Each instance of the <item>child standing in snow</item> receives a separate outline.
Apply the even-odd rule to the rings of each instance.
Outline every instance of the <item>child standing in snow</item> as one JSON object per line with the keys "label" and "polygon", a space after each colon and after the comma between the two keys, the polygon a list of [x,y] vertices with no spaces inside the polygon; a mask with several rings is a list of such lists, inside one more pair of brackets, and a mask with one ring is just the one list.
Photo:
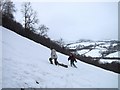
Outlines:
{"label": "child standing in snow", "polygon": [[77,68],[75,64],[74,65],[74,61],[77,62],[73,54],[71,53],[68,59],[68,62],[70,59],[70,64],[72,68],[72,65]]}
{"label": "child standing in snow", "polygon": [[54,62],[56,66],[58,64],[57,57],[58,59],[56,52],[55,48],[54,50],[53,48],[51,51],[51,57],[49,59],[50,63],[53,64],[52,60],[54,59]]}

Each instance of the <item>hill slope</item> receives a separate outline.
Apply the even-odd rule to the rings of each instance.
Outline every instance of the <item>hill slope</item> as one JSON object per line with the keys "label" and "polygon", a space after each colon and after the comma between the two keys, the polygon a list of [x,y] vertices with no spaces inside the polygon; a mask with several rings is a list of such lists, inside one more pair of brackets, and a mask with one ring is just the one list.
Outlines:
{"label": "hill slope", "polygon": [[[73,88],[118,88],[118,74],[108,71],[102,69],[85,63],[78,61],[78,63],[76,64],[78,68],[73,68],[69,66],[69,68],[66,68],[49,64],[48,59],[50,56],[50,49],[47,48],[30,40],[23,37],[11,31],[10,31],[3,27],[1,27],[2,29],[0,32],[1,33],[3,34],[2,44],[3,54],[2,61],[3,59],[3,75],[2,80],[3,78],[2,84],[3,88],[22,88],[20,87],[27,88]],[[62,55],[64,54],[57,53],[58,55],[58,61],[69,65],[68,61],[67,60],[68,56]]]}

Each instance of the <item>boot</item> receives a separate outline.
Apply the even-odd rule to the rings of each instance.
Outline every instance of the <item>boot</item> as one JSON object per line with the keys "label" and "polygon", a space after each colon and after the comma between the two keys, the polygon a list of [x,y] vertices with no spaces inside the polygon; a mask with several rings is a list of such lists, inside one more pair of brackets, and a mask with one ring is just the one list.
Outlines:
{"label": "boot", "polygon": [[54,59],[55,66],[56,65],[58,65],[58,63],[57,59]]}
{"label": "boot", "polygon": [[73,65],[76,69],[78,67],[73,63]]}
{"label": "boot", "polygon": [[53,64],[52,59],[53,58],[49,58],[50,63]]}

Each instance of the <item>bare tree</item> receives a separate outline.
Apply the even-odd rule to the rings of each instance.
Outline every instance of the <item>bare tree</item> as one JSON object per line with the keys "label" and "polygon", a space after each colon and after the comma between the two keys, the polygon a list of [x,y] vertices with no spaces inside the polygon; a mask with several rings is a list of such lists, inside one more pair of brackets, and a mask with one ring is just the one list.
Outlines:
{"label": "bare tree", "polygon": [[27,2],[23,3],[22,7],[23,5],[22,11],[24,19],[24,25],[25,29],[28,29],[34,31],[36,27],[35,26],[37,23],[38,25],[37,13],[33,10],[30,2]]}
{"label": "bare tree", "polygon": [[38,29],[39,35],[43,36],[47,36],[47,31],[48,33],[49,28],[42,24],[43,25],[40,25]]}
{"label": "bare tree", "polygon": [[39,35],[43,36],[47,36],[47,31],[48,33],[49,28],[44,25],[43,24],[38,27],[35,25],[37,25],[39,21],[37,17],[37,13],[33,10],[30,2],[25,2],[24,4],[23,2],[22,14],[23,12],[24,21],[24,25],[25,29],[28,29],[38,33]]}
{"label": "bare tree", "polygon": [[0,10],[2,13],[4,15],[8,17],[13,19],[14,18],[13,13],[16,12],[15,8],[15,4],[13,4],[13,2],[9,0],[2,0],[0,3]]}
{"label": "bare tree", "polygon": [[59,40],[55,41],[56,43],[62,47],[64,47],[65,43],[65,42],[61,37]]}

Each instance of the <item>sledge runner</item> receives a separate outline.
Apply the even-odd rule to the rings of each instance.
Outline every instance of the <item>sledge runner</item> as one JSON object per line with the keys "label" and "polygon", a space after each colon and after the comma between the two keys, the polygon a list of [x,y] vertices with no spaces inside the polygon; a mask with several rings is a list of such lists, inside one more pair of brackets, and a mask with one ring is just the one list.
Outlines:
{"label": "sledge runner", "polygon": [[57,50],[53,49],[51,51],[51,57],[49,59],[50,63],[53,64],[53,60],[52,62],[53,58],[54,60],[55,65],[58,65],[58,60],[57,62],[58,55],[57,57],[56,51]]}
{"label": "sledge runner", "polygon": [[77,68],[75,64],[74,65],[74,61],[77,62],[73,54],[71,52],[70,55],[68,59],[68,62],[70,59],[70,64],[72,68],[73,65],[76,69]]}

